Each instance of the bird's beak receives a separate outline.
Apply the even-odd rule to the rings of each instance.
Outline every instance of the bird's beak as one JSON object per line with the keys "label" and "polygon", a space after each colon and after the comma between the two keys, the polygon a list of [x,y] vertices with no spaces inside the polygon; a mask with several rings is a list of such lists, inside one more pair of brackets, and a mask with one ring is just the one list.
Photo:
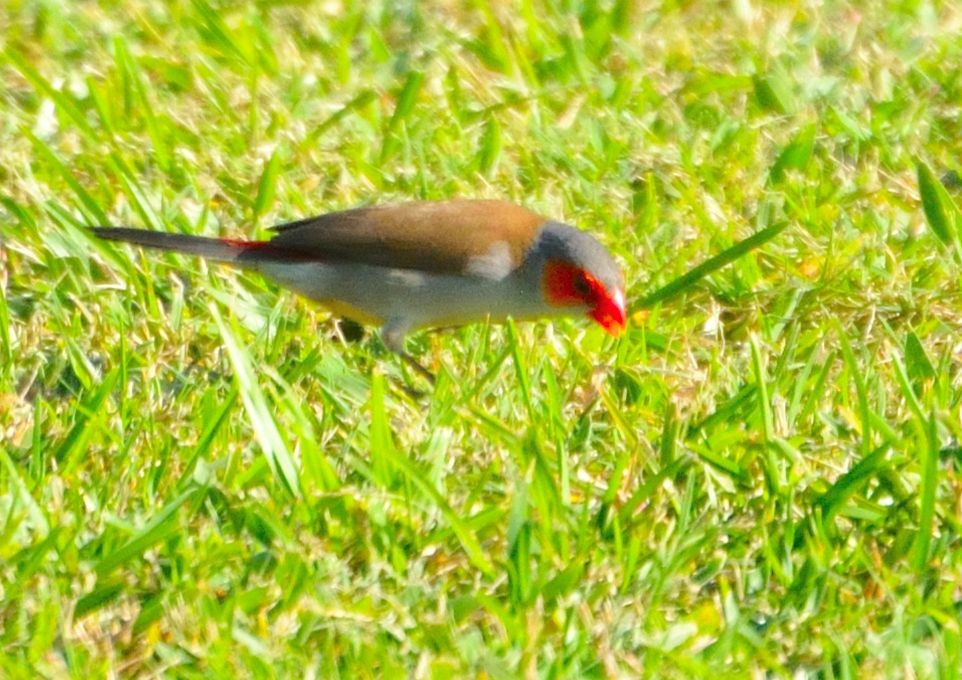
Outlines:
{"label": "bird's beak", "polygon": [[618,336],[626,327],[626,314],[624,293],[619,289],[615,289],[612,295],[601,297],[597,305],[589,314],[603,329],[614,336]]}

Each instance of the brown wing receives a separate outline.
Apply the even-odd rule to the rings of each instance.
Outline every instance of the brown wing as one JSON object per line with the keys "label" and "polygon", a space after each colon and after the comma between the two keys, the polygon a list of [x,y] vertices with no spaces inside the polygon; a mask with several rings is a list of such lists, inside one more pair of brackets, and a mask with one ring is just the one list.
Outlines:
{"label": "brown wing", "polygon": [[277,233],[270,245],[311,257],[419,270],[435,273],[473,273],[478,258],[491,257],[492,250],[510,255],[512,269],[520,264],[538,229],[547,220],[527,209],[505,201],[473,200],[453,200],[441,202],[420,202],[364,208],[332,213],[277,226]]}

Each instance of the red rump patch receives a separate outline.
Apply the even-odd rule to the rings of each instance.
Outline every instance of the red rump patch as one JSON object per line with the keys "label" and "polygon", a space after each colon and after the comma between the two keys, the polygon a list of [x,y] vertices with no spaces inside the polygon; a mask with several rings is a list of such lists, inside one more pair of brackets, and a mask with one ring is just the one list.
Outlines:
{"label": "red rump patch", "polygon": [[221,238],[218,242],[240,250],[239,257],[249,256],[256,259],[274,259],[293,262],[303,262],[320,261],[324,259],[318,255],[289,248],[277,247],[269,241],[251,241],[227,238]]}
{"label": "red rump patch", "polygon": [[254,250],[261,249],[269,245],[269,241],[250,241],[238,239],[224,238],[220,238],[219,241],[224,244],[245,250]]}

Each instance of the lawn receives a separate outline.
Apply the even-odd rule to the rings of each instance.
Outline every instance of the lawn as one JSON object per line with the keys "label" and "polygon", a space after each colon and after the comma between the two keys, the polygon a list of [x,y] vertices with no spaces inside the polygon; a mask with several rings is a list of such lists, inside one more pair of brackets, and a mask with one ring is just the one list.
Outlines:
{"label": "lawn", "polygon": [[[345,677],[957,677],[962,666],[962,343],[962,154],[962,10],[957,3],[755,1],[286,2],[5,0],[0,18],[0,677]],[[627,333],[614,340],[585,320],[477,326],[411,337],[408,348],[438,375],[437,386],[419,399],[407,388],[428,386],[372,334],[347,342],[327,312],[256,277],[197,260],[95,241],[83,227],[108,223],[231,237],[266,237],[270,224],[369,203],[449,197],[505,198],[594,232],[625,265],[631,315]],[[729,263],[679,278],[758,232],[764,235]]]}

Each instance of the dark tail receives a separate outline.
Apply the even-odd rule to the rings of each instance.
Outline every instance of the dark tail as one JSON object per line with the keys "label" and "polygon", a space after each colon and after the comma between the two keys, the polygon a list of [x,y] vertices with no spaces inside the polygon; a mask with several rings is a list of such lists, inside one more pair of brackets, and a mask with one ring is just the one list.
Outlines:
{"label": "dark tail", "polygon": [[243,254],[265,248],[269,243],[265,241],[240,241],[145,230],[123,227],[92,227],[91,232],[99,238],[130,243],[146,247],[200,256],[214,261],[231,262],[238,260]]}

